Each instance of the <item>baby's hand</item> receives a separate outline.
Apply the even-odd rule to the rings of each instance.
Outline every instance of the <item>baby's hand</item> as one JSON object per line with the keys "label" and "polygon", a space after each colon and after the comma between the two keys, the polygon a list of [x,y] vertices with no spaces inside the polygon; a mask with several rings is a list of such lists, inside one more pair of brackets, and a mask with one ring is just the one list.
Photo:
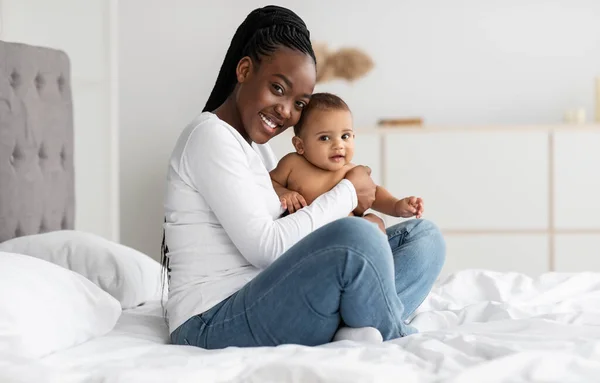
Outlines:
{"label": "baby's hand", "polygon": [[306,206],[307,206],[305,199],[298,193],[293,191],[289,191],[282,194],[280,196],[281,203],[283,208],[288,210],[290,214]]}
{"label": "baby's hand", "polygon": [[407,197],[396,202],[395,207],[396,216],[400,217],[407,218],[414,216],[420,219],[424,211],[423,202],[422,198],[411,196],[412,197]]}

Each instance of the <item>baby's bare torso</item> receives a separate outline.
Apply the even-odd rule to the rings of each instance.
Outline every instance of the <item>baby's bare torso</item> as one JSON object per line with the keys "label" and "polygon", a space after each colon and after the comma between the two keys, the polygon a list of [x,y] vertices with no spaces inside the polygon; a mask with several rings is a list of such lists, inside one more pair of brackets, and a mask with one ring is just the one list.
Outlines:
{"label": "baby's bare torso", "polygon": [[289,174],[288,179],[287,189],[297,192],[303,196],[309,206],[316,198],[330,190],[340,182],[345,176],[347,172],[355,166],[354,164],[347,164],[339,170],[335,171],[324,170],[315,166],[306,160],[303,156],[296,154],[296,158],[293,166]]}

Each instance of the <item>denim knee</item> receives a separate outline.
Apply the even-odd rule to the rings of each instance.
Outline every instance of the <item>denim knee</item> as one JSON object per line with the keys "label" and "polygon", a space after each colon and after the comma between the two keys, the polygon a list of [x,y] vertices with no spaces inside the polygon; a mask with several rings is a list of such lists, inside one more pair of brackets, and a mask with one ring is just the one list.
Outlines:
{"label": "denim knee", "polygon": [[368,258],[377,257],[389,257],[391,251],[386,237],[376,225],[364,219],[357,217],[348,217],[335,221],[329,225],[331,230],[328,234],[331,238],[328,245],[344,247],[355,251],[363,256]]}
{"label": "denim knee", "polygon": [[415,225],[411,231],[411,235],[420,236],[427,240],[428,250],[426,254],[428,258],[428,262],[430,265],[434,265],[441,269],[445,263],[446,253],[446,243],[441,231],[437,225],[431,221],[426,219],[415,219]]}

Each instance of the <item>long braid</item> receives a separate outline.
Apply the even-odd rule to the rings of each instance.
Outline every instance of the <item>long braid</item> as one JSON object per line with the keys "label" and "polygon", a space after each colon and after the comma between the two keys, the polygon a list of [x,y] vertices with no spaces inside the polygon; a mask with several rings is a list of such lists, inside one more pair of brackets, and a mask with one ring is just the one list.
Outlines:
{"label": "long braid", "polygon": [[[310,56],[316,64],[316,59],[310,39],[310,34],[303,20],[291,10],[278,6],[270,5],[252,11],[237,29],[232,39],[219,72],[217,79],[203,111],[213,111],[223,104],[233,91],[237,82],[236,75],[236,68],[239,61],[244,57],[249,56],[259,66],[263,56],[268,56],[282,46],[302,52]],[[161,283],[163,294],[165,285],[169,283],[171,270],[169,265],[168,250],[166,243],[166,234],[163,227],[163,235],[161,247],[161,263],[162,267],[161,278]],[[161,296],[161,303],[163,307],[163,315],[167,313]]]}
{"label": "long braid", "polygon": [[252,11],[237,29],[232,39],[219,72],[216,82],[205,106],[203,111],[212,111],[221,106],[233,91],[237,82],[236,75],[236,67],[242,57],[249,56],[255,63],[260,64],[262,56],[267,56],[271,54],[278,48],[282,46],[299,51],[308,55],[317,63],[310,39],[310,33],[302,19],[292,11],[288,9],[271,5]]}
{"label": "long braid", "polygon": [[[161,282],[161,306],[163,311],[163,315],[166,322],[166,310],[164,306],[164,299],[165,285],[169,285],[170,275],[170,271],[169,258],[167,257],[168,249],[166,242],[166,234],[163,226],[163,234],[161,248],[161,276],[160,274]],[[164,219],[164,223],[166,223],[166,216]]]}

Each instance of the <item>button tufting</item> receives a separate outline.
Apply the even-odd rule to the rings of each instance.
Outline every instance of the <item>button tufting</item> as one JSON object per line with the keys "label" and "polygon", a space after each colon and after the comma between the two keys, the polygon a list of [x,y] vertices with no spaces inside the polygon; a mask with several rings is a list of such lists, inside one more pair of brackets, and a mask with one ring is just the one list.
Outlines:
{"label": "button tufting", "polygon": [[22,153],[19,147],[17,146],[14,147],[11,157],[11,161],[13,162],[20,159],[22,157]]}
{"label": "button tufting", "polygon": [[43,233],[47,231],[47,229],[44,219],[42,219],[40,223],[38,232],[41,233]]}
{"label": "button tufting", "polygon": [[15,231],[15,237],[19,237],[23,235],[23,232],[20,226],[17,226],[17,227]]}
{"label": "button tufting", "polygon": [[61,221],[61,229],[66,230],[67,228],[67,217],[65,216],[64,215]]}
{"label": "button tufting", "polygon": [[11,164],[14,168],[15,163],[15,159],[14,155],[11,155],[9,158],[10,165]]}
{"label": "button tufting", "polygon": [[60,153],[61,163],[62,167],[66,169],[66,161],[67,157],[66,152],[64,147],[63,146]]}
{"label": "button tufting", "polygon": [[58,87],[60,92],[62,93],[64,92],[65,80],[65,79],[62,74],[60,74],[57,80]]}
{"label": "button tufting", "polygon": [[39,152],[38,150],[38,155],[40,159],[47,159],[48,157],[47,151],[45,146],[43,143],[40,147]]}
{"label": "button tufting", "polygon": [[15,88],[19,86],[21,81],[20,81],[21,79],[20,74],[15,71],[13,71],[10,76],[10,84],[12,88]]}
{"label": "button tufting", "polygon": [[39,92],[44,87],[45,83],[45,81],[42,75],[38,73],[35,78],[34,81],[36,88]]}

